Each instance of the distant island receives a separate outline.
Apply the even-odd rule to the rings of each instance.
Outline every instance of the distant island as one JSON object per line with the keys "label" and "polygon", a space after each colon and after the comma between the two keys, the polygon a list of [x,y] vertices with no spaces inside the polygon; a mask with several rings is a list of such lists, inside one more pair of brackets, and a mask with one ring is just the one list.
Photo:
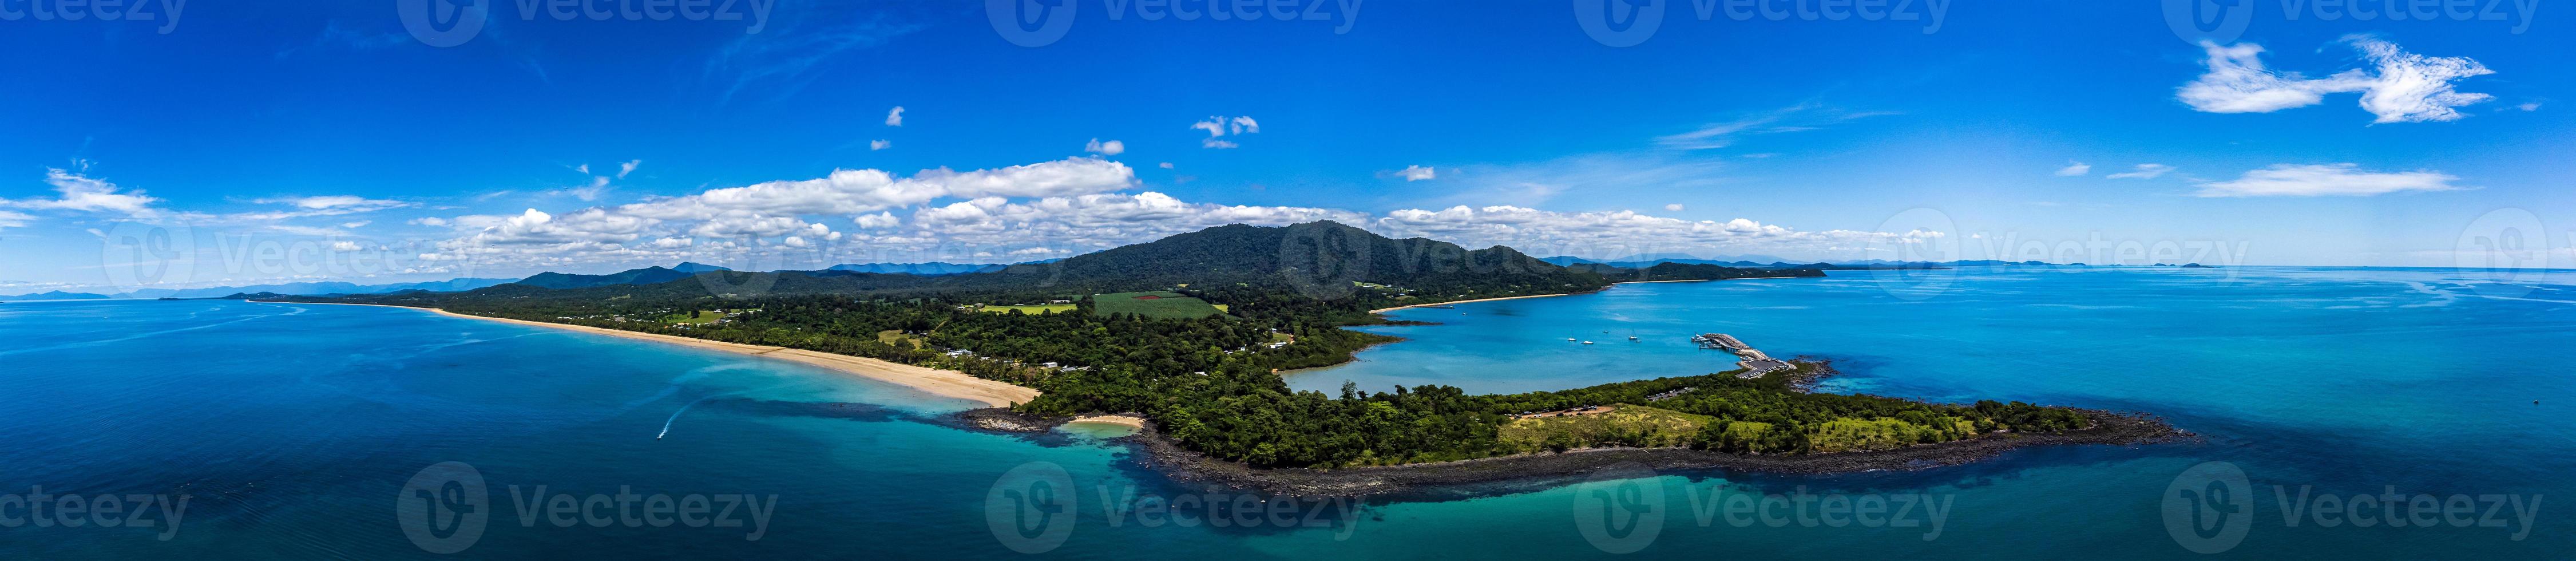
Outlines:
{"label": "distant island", "polygon": [[[1659,449],[1682,464],[1809,472],[1943,465],[2030,444],[2145,442],[2174,435],[2170,427],[2137,416],[2021,403],[1939,404],[1885,397],[1807,393],[1803,388],[1831,370],[1815,360],[1756,377],[1741,373],[1636,373],[1639,380],[1564,391],[1471,396],[1454,387],[1429,385],[1375,392],[1347,385],[1337,394],[1290,391],[1277,372],[1347,362],[1361,348],[1397,339],[1342,328],[1388,322],[1375,310],[1461,301],[1588,293],[1628,282],[1814,278],[1826,275],[1817,268],[1764,269],[1668,262],[1633,268],[1600,263],[1557,265],[1502,246],[1474,250],[1423,238],[1396,240],[1334,222],[1277,227],[1223,226],[1057,261],[954,274],[922,275],[844,270],[749,272],[654,267],[601,276],[558,275],[466,291],[323,297],[255,297],[262,301],[407,306],[484,317],[587,327],[771,349],[798,349],[935,369],[1036,389],[1034,398],[959,416],[961,425],[993,430],[1037,430],[1076,416],[1129,412],[1150,421],[1144,444],[1162,464],[1201,477],[1286,490],[1387,490],[1382,466],[1469,465],[1516,461],[1503,479],[1556,475],[1591,464],[1551,459],[1578,450]],[[1465,482],[1483,477],[1414,476],[1414,483]],[[1319,483],[1319,472],[1364,478]],[[1903,462],[1852,461],[1894,454]]]}

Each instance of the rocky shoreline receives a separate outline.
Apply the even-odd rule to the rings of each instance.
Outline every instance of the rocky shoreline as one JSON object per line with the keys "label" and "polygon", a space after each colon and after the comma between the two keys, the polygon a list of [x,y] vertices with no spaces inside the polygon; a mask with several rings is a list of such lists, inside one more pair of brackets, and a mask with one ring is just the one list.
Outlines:
{"label": "rocky shoreline", "polygon": [[[1644,468],[1659,471],[1725,470],[1808,475],[1820,475],[1878,471],[1909,471],[1967,464],[2023,447],[2071,445],[2132,446],[2188,440],[2195,437],[2147,414],[2081,410],[2096,421],[2092,428],[2058,433],[2003,433],[1969,440],[1877,451],[1805,455],[1743,455],[1682,448],[1602,448],[1435,463],[1334,469],[1260,468],[1212,458],[1184,449],[1150,422],[1140,434],[1116,439],[1140,452],[1135,458],[1143,467],[1169,475],[1179,482],[1216,486],[1251,493],[1297,497],[1369,497],[1383,499],[1442,500],[1535,491],[1580,481],[1604,470]],[[1045,433],[1071,418],[1044,418],[996,408],[964,411],[950,416],[949,425],[972,430],[1009,433]]]}

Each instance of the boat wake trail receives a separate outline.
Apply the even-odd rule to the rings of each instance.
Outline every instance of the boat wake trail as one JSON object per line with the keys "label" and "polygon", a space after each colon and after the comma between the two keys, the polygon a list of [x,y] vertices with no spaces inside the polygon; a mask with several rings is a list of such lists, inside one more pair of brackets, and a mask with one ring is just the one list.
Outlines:
{"label": "boat wake trail", "polygon": [[789,384],[772,387],[715,394],[702,397],[685,404],[669,417],[655,438],[657,440],[664,439],[669,433],[676,420],[696,405],[713,399],[757,392],[762,392],[790,387],[798,384]]}

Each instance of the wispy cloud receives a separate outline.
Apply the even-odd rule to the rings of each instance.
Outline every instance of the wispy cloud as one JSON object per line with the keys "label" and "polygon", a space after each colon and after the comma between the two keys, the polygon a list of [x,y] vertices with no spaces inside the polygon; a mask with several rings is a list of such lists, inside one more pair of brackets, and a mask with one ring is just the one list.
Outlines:
{"label": "wispy cloud", "polygon": [[[872,47],[925,28],[921,25],[892,23],[882,16],[840,12],[851,9],[834,3],[819,3],[791,18],[782,18],[784,24],[765,33],[748,34],[724,46],[705,64],[704,75],[728,82],[721,98],[729,101],[739,94],[756,90],[773,99],[792,96],[812,80],[811,71],[847,51]],[[900,125],[899,108],[888,116],[888,125]]]}
{"label": "wispy cloud", "polygon": [[2409,191],[2445,191],[2463,189],[2453,184],[2459,177],[2435,171],[2377,172],[2362,170],[2353,162],[2321,165],[2278,164],[2262,169],[2252,170],[2233,180],[2201,183],[2197,197],[2263,197],[2370,196]]}
{"label": "wispy cloud", "polygon": [[2089,174],[2091,170],[2091,165],[2081,162],[2070,162],[2070,164],[2056,171],[2054,175],[2062,177],[2084,176]]}
{"label": "wispy cloud", "polygon": [[2105,175],[2109,179],[2152,179],[2160,177],[2175,170],[2174,166],[2152,163],[2145,163],[2134,166],[2133,171],[2115,174]]}
{"label": "wispy cloud", "polygon": [[1819,130],[1834,125],[1871,117],[1894,115],[1896,112],[1852,112],[1824,108],[1820,104],[1808,103],[1746,116],[1733,120],[1706,124],[1689,132],[1659,137],[1655,141],[1660,145],[1669,148],[1687,150],[1715,149],[1728,147],[1749,136]]}

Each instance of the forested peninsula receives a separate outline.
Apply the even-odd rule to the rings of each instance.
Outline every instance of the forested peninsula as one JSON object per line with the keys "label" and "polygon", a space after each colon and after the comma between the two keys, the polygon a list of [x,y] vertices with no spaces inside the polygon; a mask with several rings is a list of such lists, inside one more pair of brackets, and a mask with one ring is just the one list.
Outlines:
{"label": "forested peninsula", "polygon": [[1011,414],[1048,419],[1100,413],[1138,413],[1150,420],[1161,454],[1257,471],[1294,468],[1299,473],[1509,457],[1537,457],[1588,449],[1660,448],[1720,458],[1794,458],[1914,450],[1974,442],[1993,450],[2003,441],[2113,443],[2143,442],[2174,434],[2170,427],[2134,416],[2013,402],[1942,404],[1875,396],[1808,393],[1795,381],[1819,375],[1819,362],[1750,379],[1733,373],[1635,372],[1637,380],[1561,391],[1473,396],[1453,387],[1344,388],[1336,394],[1290,391],[1278,372],[1343,363],[1364,347],[1396,339],[1342,328],[1389,321],[1369,310],[1455,301],[1598,291],[1618,282],[1820,277],[1823,271],[1667,264],[1636,270],[1598,265],[1558,266],[1501,246],[1475,250],[1424,238],[1397,240],[1329,221],[1279,227],[1223,226],[1053,262],[1016,265],[996,271],[936,277],[847,271],[702,272],[652,284],[551,288],[514,283],[463,292],[273,299],[436,308],[460,314],[596,327],[834,353],[949,370],[1038,389],[1039,398],[1010,407]]}

